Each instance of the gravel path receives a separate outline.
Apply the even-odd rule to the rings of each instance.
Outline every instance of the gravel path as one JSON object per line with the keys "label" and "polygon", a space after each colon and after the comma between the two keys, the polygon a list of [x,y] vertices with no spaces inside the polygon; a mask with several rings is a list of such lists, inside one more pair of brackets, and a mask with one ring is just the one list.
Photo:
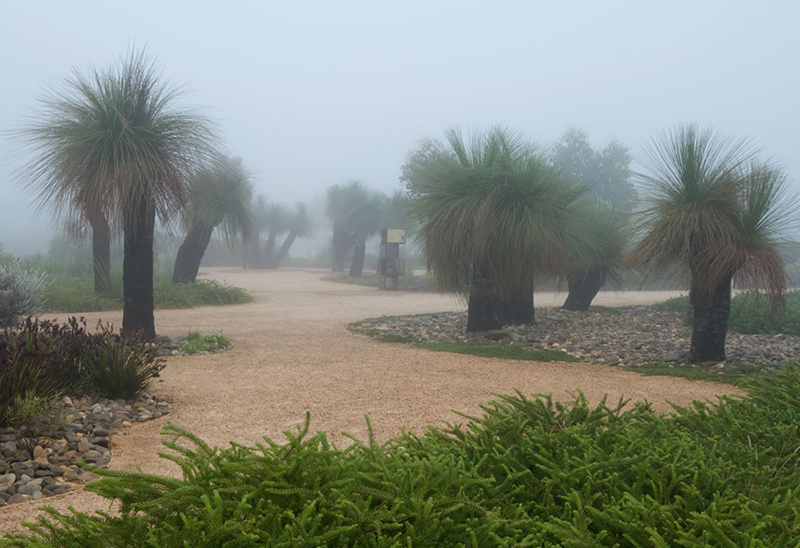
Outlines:
{"label": "gravel path", "polygon": [[[313,430],[327,430],[330,439],[341,446],[347,443],[342,431],[364,438],[366,432],[364,415],[368,413],[378,439],[385,440],[403,428],[422,433],[427,425],[453,419],[452,410],[474,413],[496,393],[553,392],[558,399],[567,399],[566,390],[582,389],[595,402],[606,393],[613,401],[620,397],[647,398],[663,411],[670,409],[665,400],[684,405],[696,399],[712,399],[716,394],[737,392],[730,386],[675,378],[643,376],[623,369],[583,363],[544,363],[511,361],[426,351],[402,345],[381,343],[347,331],[348,323],[370,317],[464,310],[463,305],[449,296],[427,293],[386,292],[320,280],[328,272],[300,270],[256,271],[209,269],[205,276],[247,288],[256,299],[253,304],[155,312],[158,333],[176,337],[196,328],[204,332],[222,331],[233,340],[234,350],[217,355],[172,357],[152,392],[174,404],[171,415],[129,428],[113,438],[111,469],[134,470],[139,464],[146,473],[178,474],[177,468],[157,456],[160,446],[159,428],[168,420],[195,433],[213,445],[226,445],[230,440],[251,444],[266,435],[281,440],[283,430],[294,428],[310,410]],[[23,531],[18,522],[35,518],[40,502],[34,501],[0,507],[0,532]],[[109,510],[107,502],[84,491],[48,498],[46,503],[64,511],[70,505],[81,511]],[[594,303],[601,305],[648,304],[675,295],[671,292],[600,293]],[[564,295],[536,294],[537,306],[561,305]],[[121,312],[87,314],[91,326],[99,318],[120,325]]]}

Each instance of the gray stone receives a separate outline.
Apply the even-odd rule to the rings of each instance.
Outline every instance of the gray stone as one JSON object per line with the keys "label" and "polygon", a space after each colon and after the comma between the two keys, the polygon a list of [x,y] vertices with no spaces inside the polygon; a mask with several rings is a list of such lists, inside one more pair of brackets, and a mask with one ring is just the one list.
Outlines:
{"label": "gray stone", "polygon": [[41,485],[26,484],[21,486],[17,488],[17,493],[25,495],[31,495],[36,492],[41,491],[42,489]]}
{"label": "gray stone", "polygon": [[508,338],[510,334],[509,331],[502,329],[496,330],[490,330],[485,333],[485,338],[492,340],[502,340]]}
{"label": "gray stone", "polygon": [[30,499],[30,495],[16,494],[12,495],[7,502],[10,504],[20,503]]}

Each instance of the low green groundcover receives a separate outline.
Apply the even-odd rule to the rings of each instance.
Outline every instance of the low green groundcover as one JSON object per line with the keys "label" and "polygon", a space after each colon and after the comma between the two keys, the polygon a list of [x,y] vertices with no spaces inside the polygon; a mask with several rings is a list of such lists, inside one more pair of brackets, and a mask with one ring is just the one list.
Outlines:
{"label": "low green groundcover", "polygon": [[86,488],[121,503],[120,516],[55,513],[31,526],[35,536],[7,538],[0,546],[38,547],[278,547],[323,546],[347,547],[522,546],[582,548],[589,547],[792,547],[800,545],[800,372],[795,363],[774,376],[753,378],[746,397],[723,397],[713,405],[699,402],[666,415],[656,413],[648,404],[600,403],[592,407],[580,392],[567,404],[556,403],[548,396],[502,396],[484,407],[482,417],[462,417],[463,423],[433,428],[420,437],[406,432],[382,445],[372,439],[341,449],[331,446],[324,433],[309,434],[307,421],[282,444],[266,439],[252,447],[237,445],[219,449],[172,425],[164,429],[169,455],[183,470],[183,479],[115,471],[99,471],[105,477]]}

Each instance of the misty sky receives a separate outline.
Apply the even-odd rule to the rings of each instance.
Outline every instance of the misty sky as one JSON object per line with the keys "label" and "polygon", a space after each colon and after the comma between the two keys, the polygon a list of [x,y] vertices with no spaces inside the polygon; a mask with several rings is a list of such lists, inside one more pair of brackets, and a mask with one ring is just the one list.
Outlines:
{"label": "misty sky", "polygon": [[594,145],[615,137],[633,148],[655,132],[681,122],[697,121],[738,136],[753,136],[771,157],[783,163],[793,181],[800,179],[800,71],[799,3],[762,1],[620,2],[455,2],[163,2],[140,0],[133,2],[3,2],[1,8],[0,167],[0,243],[17,254],[45,248],[50,219],[33,211],[30,200],[15,187],[7,130],[23,123],[43,85],[93,64],[104,66],[134,45],[145,45],[170,77],[191,87],[190,103],[204,106],[219,124],[229,152],[242,158],[255,177],[258,192],[289,203],[322,194],[327,186],[350,179],[361,179],[386,192],[398,187],[399,168],[408,152],[422,136],[437,136],[455,123],[468,130],[502,124],[547,143],[573,125],[587,130]]}

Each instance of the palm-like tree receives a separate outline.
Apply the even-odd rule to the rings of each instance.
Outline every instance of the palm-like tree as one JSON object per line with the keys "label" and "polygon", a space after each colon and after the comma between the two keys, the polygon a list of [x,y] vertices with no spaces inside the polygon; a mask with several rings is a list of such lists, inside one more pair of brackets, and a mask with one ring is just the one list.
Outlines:
{"label": "palm-like tree", "polygon": [[797,207],[797,200],[787,196],[785,178],[779,169],[755,160],[756,152],[746,140],[736,140],[692,124],[660,134],[645,147],[639,161],[647,170],[637,177],[646,191],[646,207],[639,215],[641,238],[630,255],[632,262],[655,271],[665,271],[676,266],[689,278],[694,320],[689,360],[694,363],[725,360],[725,337],[727,330],[733,280],[740,286],[767,292],[777,306],[785,299],[786,279],[779,247],[781,234]]}
{"label": "palm-like tree", "polygon": [[241,234],[244,241],[249,234],[251,222],[249,207],[254,191],[242,166],[241,160],[222,157],[211,165],[200,168],[189,183],[188,194],[189,204],[184,214],[184,223],[188,229],[188,233],[177,254],[173,272],[172,283],[195,282],[200,265],[215,228],[219,227],[222,233],[223,241],[231,247]]}
{"label": "palm-like tree", "polygon": [[289,218],[284,204],[274,202],[268,204],[265,211],[264,226],[268,233],[268,237],[264,254],[264,263],[267,268],[274,268],[273,266],[276,242],[278,236],[285,233],[289,230],[288,226]]}
{"label": "palm-like tree", "polygon": [[249,209],[251,221],[251,228],[248,234],[243,240],[244,264],[244,268],[265,268],[264,256],[261,249],[260,238],[261,233],[265,230],[268,218],[268,201],[264,195],[258,194],[250,205]]}
{"label": "palm-like tree", "polygon": [[410,182],[411,212],[416,221],[424,255],[440,286],[468,299],[468,331],[483,331],[497,328],[506,323],[530,323],[533,319],[533,277],[540,272],[560,273],[566,270],[565,248],[571,233],[566,229],[571,219],[570,209],[584,191],[564,180],[537,149],[519,136],[503,129],[497,128],[473,138],[468,144],[457,130],[447,131],[445,143],[427,143],[426,153],[417,156],[414,181]]}
{"label": "palm-like tree", "polygon": [[334,185],[328,188],[327,193],[326,215],[333,222],[333,259],[332,270],[338,272],[343,271],[347,255],[355,245],[353,261],[351,265],[351,276],[360,276],[363,265],[366,240],[378,230],[381,207],[381,198],[379,194],[371,191],[360,181],[352,181],[343,185]]}
{"label": "palm-like tree", "polygon": [[295,212],[287,221],[288,234],[281,246],[272,264],[272,268],[278,269],[287,256],[296,238],[305,238],[313,235],[314,229],[313,221],[308,217],[306,204],[298,202],[295,207]]}
{"label": "palm-like tree", "polygon": [[123,280],[124,297],[123,330],[128,333],[142,332],[149,337],[155,336],[153,309],[153,240],[156,216],[168,223],[184,206],[186,184],[197,165],[207,161],[215,150],[215,133],[210,122],[195,110],[180,107],[181,90],[165,83],[155,65],[144,52],[131,51],[129,55],[105,70],[92,69],[87,76],[76,71],[45,94],[41,110],[20,136],[36,152],[25,171],[24,184],[38,190],[40,201],[71,209],[82,203],[86,214],[101,212],[122,227],[124,241]]}
{"label": "palm-like tree", "polygon": [[579,204],[574,213],[573,220],[569,228],[574,234],[571,242],[580,245],[580,249],[568,250],[568,267],[565,277],[569,292],[562,308],[573,311],[587,311],[598,292],[609,279],[621,283],[619,269],[624,257],[626,241],[623,218],[612,208],[600,202],[588,201]]}

